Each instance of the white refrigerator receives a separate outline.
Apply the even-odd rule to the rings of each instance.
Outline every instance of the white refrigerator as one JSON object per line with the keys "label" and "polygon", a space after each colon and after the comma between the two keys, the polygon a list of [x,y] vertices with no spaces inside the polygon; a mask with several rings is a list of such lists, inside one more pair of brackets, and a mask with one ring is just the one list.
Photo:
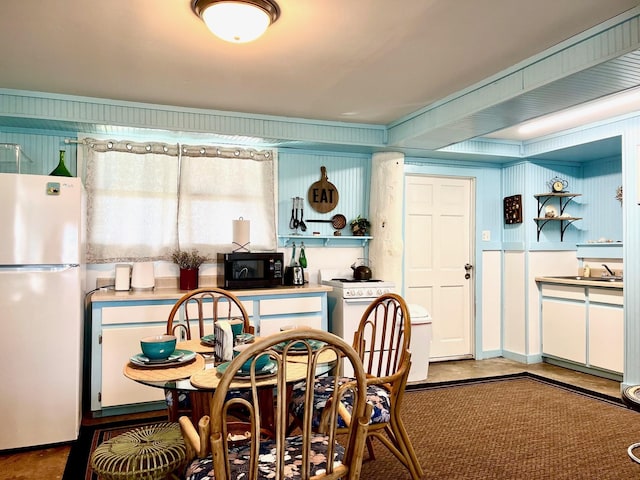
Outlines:
{"label": "white refrigerator", "polygon": [[77,440],[82,414],[81,400],[84,299],[84,191],[80,179],[74,178],[0,173],[0,346],[0,451]]}

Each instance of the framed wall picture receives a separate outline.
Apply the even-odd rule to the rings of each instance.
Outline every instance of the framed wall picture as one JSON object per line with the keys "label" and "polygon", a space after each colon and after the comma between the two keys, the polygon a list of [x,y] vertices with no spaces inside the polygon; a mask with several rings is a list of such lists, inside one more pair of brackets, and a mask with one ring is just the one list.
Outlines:
{"label": "framed wall picture", "polygon": [[511,224],[522,223],[522,197],[519,193],[518,195],[509,196],[504,198],[503,203],[505,224]]}

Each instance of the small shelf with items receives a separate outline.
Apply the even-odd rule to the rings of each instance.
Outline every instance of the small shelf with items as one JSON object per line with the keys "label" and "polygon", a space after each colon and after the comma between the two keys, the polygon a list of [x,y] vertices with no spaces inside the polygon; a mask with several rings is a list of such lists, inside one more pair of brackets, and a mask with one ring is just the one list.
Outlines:
{"label": "small shelf with items", "polygon": [[292,242],[304,241],[306,246],[322,246],[327,247],[331,246],[342,247],[346,247],[355,246],[362,247],[366,246],[373,237],[369,236],[346,235],[342,236],[326,235],[299,235],[292,234],[288,235],[278,235],[278,240],[281,247],[291,246]]}
{"label": "small shelf with items", "polygon": [[[564,192],[562,193],[555,193],[535,194],[533,198],[536,198],[538,204],[537,211],[537,215],[534,219],[537,224],[537,241],[539,241],[541,231],[548,222],[560,222],[560,241],[563,241],[564,234],[569,225],[578,220],[582,220],[582,217],[577,217],[567,216],[564,214],[566,206],[576,197],[582,196],[581,194],[569,193]],[[547,211],[543,217],[543,210],[550,200],[558,197],[559,213],[556,213],[554,207],[550,205]]]}

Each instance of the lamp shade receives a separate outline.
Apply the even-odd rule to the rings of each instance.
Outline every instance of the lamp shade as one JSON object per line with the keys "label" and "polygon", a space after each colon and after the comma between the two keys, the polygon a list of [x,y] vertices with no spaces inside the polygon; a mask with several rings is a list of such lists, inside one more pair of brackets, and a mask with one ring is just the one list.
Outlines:
{"label": "lamp shade", "polygon": [[269,0],[194,0],[193,9],[202,19],[212,33],[223,40],[234,43],[244,43],[252,41],[261,36],[271,24],[277,19],[279,12],[277,5]]}

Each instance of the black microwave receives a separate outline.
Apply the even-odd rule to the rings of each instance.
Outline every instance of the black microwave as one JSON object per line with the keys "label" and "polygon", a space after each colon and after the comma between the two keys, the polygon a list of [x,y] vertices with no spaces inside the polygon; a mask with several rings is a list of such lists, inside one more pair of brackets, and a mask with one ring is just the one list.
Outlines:
{"label": "black microwave", "polygon": [[222,253],[218,254],[218,268],[222,270],[218,272],[218,286],[225,289],[266,288],[283,285],[284,269],[284,262],[283,253],[271,252],[258,253],[246,252],[239,252],[235,253]]}

